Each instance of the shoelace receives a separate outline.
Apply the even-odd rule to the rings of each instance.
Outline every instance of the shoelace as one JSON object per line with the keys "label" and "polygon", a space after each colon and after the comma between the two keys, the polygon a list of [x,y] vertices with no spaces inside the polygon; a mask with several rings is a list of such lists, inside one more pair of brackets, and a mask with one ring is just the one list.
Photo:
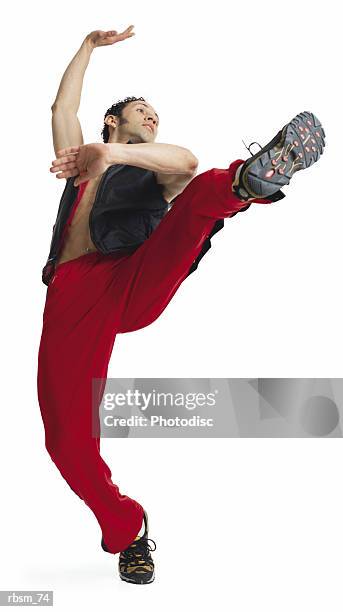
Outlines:
{"label": "shoelace", "polygon": [[262,147],[259,143],[254,141],[255,142],[250,143],[250,144],[248,147],[242,138],[242,141],[245,147],[249,152],[251,156],[255,155],[251,152],[250,147],[251,149],[252,145],[257,144],[260,148],[261,150],[262,148]]}
{"label": "shoelace", "polygon": [[[133,562],[137,561],[146,563],[151,563],[152,559],[149,552],[156,550],[156,544],[154,540],[147,538],[142,538],[136,541],[127,549],[121,553],[121,561],[128,565]],[[149,541],[154,545],[154,549],[150,546]]]}

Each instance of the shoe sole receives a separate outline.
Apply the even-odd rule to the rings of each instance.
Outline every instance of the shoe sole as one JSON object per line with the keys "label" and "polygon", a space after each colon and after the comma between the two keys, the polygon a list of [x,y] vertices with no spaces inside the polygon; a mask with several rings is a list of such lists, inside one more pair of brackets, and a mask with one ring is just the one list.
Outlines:
{"label": "shoe sole", "polygon": [[139,582],[135,580],[129,578],[123,577],[121,574],[120,576],[121,580],[128,582],[128,583],[141,585],[142,584],[149,584],[153,582],[155,578],[155,575],[152,576],[150,580],[146,581],[143,581],[143,580]]}
{"label": "shoe sole", "polygon": [[318,161],[323,152],[325,145],[325,133],[318,118],[312,113],[306,111],[297,115],[264,147],[255,155],[246,161],[242,170],[240,183],[250,197],[263,198],[271,195],[289,183],[295,172],[309,167],[314,163]]}

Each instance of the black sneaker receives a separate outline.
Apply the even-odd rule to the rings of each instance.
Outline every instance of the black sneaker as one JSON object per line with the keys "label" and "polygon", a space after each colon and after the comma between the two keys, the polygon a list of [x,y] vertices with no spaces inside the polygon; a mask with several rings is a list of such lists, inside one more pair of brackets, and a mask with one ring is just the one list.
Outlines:
{"label": "black sneaker", "polygon": [[302,169],[307,168],[317,161],[322,153],[325,145],[325,133],[318,119],[312,112],[301,112],[279,131],[277,135],[263,148],[244,163],[239,176],[239,184],[232,187],[242,201],[246,201],[251,198],[267,199],[289,183],[294,173]]}
{"label": "black sneaker", "polygon": [[[152,540],[148,538],[148,518],[146,513],[144,510],[144,520],[145,530],[142,536],[137,536],[130,546],[125,550],[120,553],[119,560],[119,574],[121,579],[127,582],[138,584],[147,584],[153,582],[155,577],[154,570],[154,563],[152,558],[150,552],[156,550],[156,543]],[[149,542],[154,543],[154,548],[151,548]]]}

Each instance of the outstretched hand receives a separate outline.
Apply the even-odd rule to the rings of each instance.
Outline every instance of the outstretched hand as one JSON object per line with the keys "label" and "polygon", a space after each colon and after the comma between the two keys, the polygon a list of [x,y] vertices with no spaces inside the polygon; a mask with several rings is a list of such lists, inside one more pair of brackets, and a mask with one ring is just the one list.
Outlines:
{"label": "outstretched hand", "polygon": [[104,173],[111,164],[108,158],[108,145],[105,143],[90,143],[92,144],[81,145],[68,147],[57,151],[57,158],[53,162],[49,172],[56,173],[56,178],[62,178],[77,177],[74,182],[75,187],[88,180]]}
{"label": "outstretched hand", "polygon": [[105,46],[114,44],[125,39],[135,35],[135,33],[130,31],[135,27],[131,25],[119,34],[117,31],[103,31],[99,30],[91,32],[86,38],[93,48],[101,46]]}

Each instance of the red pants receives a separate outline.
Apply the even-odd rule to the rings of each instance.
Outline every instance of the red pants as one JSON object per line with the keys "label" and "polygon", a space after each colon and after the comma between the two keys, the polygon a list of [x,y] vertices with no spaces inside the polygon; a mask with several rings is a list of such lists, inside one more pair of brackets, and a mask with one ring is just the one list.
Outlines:
{"label": "red pants", "polygon": [[[172,207],[148,239],[133,253],[104,255],[99,252],[92,252],[58,265],[47,290],[38,360],[38,397],[45,430],[45,444],[50,456],[69,485],[93,512],[100,526],[107,547],[113,554],[123,550],[132,542],[142,526],[143,508],[138,502],[119,492],[119,488],[111,480],[111,471],[100,455],[100,439],[92,436],[92,378],[106,378],[110,358],[116,334],[134,331],[149,325],[159,317],[187,275],[192,264],[217,219],[224,218],[246,206],[230,189],[237,168],[244,160],[237,160],[227,169],[211,169],[195,177],[175,200]],[[255,200],[264,203],[268,200]]]}

